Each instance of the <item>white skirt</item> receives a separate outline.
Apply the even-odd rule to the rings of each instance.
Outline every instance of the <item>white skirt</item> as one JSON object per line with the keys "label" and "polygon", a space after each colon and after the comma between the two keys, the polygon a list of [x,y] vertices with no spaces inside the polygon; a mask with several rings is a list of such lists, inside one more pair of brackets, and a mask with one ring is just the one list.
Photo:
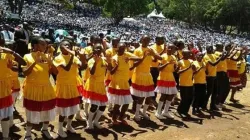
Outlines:
{"label": "white skirt", "polygon": [[27,121],[33,124],[39,124],[41,122],[45,122],[54,121],[57,114],[56,115],[56,110],[55,108],[47,111],[43,111],[39,112],[40,111],[30,111],[26,109],[26,115]]}
{"label": "white skirt", "polygon": [[155,92],[162,94],[170,95],[174,95],[178,93],[178,91],[176,87],[167,87],[157,86],[155,90]]}
{"label": "white skirt", "polygon": [[83,98],[83,102],[84,100],[86,104],[87,103],[99,106],[105,106],[109,103],[107,102],[103,102],[95,100],[92,100],[88,98],[86,99],[87,98]]}
{"label": "white skirt", "polygon": [[129,104],[133,102],[132,96],[130,95],[117,95],[108,93],[107,95],[109,103],[120,105]]}
{"label": "white skirt", "polygon": [[5,108],[0,109],[0,120],[13,116],[13,110],[14,112],[13,105],[10,106]]}
{"label": "white skirt", "polygon": [[130,87],[130,90],[131,94],[137,97],[145,97],[143,98],[151,97],[155,96],[154,91],[150,91],[148,92],[137,90],[132,87]]}
{"label": "white skirt", "polygon": [[79,105],[78,103],[77,105],[69,107],[61,108],[63,107],[57,107],[57,111],[59,115],[66,117],[76,114],[79,110],[80,110]]}

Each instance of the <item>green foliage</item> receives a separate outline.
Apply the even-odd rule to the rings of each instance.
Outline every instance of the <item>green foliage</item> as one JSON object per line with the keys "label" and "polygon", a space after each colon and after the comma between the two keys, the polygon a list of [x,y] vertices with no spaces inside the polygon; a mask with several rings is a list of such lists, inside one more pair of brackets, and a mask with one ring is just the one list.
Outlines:
{"label": "green foliage", "polygon": [[197,23],[203,25],[213,27],[214,29],[221,30],[225,32],[228,26],[234,27],[238,30],[239,34],[240,32],[249,31],[250,29],[249,25],[250,21],[250,0],[158,0],[158,4],[161,8],[166,17],[175,19],[185,21],[191,24]]}
{"label": "green foliage", "polygon": [[107,0],[104,6],[104,14],[111,17],[115,19],[115,22],[116,24],[120,22],[124,17],[131,16],[131,17],[134,16],[145,13],[148,13],[149,8],[150,0]]}

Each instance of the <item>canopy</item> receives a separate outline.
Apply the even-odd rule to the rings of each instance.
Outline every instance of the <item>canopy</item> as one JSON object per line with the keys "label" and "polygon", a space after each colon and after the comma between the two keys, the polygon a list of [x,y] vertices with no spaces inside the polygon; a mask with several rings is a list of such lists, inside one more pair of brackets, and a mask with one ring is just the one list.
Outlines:
{"label": "canopy", "polygon": [[127,21],[136,22],[138,21],[133,18],[127,17],[128,18],[123,18],[123,20]]}
{"label": "canopy", "polygon": [[159,15],[156,10],[155,8],[148,16],[147,14],[147,18],[165,18],[165,17],[162,13],[162,11]]}

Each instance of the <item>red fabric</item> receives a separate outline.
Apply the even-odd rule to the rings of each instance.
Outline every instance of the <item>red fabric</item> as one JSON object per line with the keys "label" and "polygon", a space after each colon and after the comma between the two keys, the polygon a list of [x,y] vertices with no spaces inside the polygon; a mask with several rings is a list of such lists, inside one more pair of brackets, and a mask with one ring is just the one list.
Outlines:
{"label": "red fabric", "polygon": [[94,92],[84,90],[83,95],[84,98],[97,101],[103,102],[107,102],[108,100],[107,96],[106,95],[102,95]]}
{"label": "red fabric", "polygon": [[105,86],[109,86],[109,85],[111,81],[112,80],[105,80]]}
{"label": "red fabric", "polygon": [[7,96],[2,98],[0,98],[0,109],[6,108],[11,106],[13,103],[12,95]]}
{"label": "red fabric", "polygon": [[176,82],[174,81],[168,81],[158,80],[157,82],[157,86],[166,87],[176,87]]}
{"label": "red fabric", "polygon": [[239,78],[238,70],[228,70],[227,73],[228,71],[228,76],[232,78]]}
{"label": "red fabric", "polygon": [[83,94],[84,90],[82,85],[78,86],[77,85],[78,92],[81,94]]}
{"label": "red fabric", "polygon": [[12,93],[19,92],[21,90],[19,89],[12,89]]}
{"label": "red fabric", "polygon": [[192,53],[196,55],[196,54],[200,51],[195,48],[194,48],[190,51],[192,51]]}
{"label": "red fabric", "polygon": [[108,90],[109,93],[111,94],[124,96],[125,95],[130,95],[130,91],[128,88],[127,90],[123,89],[116,89],[109,87]]}
{"label": "red fabric", "polygon": [[143,85],[139,85],[132,83],[131,86],[135,89],[141,91],[147,92],[154,91],[155,87],[154,89],[154,85],[144,86]]}
{"label": "red fabric", "polygon": [[23,105],[27,110],[32,111],[39,111],[39,112],[43,111],[47,111],[55,108],[56,104],[56,99],[54,99],[47,101],[35,101],[29,100],[24,98]]}
{"label": "red fabric", "polygon": [[57,98],[56,106],[65,108],[68,107],[74,106],[78,104],[80,104],[80,100],[79,97],[75,97],[77,98],[65,99],[61,98]]}
{"label": "red fabric", "polygon": [[237,82],[230,82],[230,87],[237,87],[241,86],[241,82],[239,81],[235,81]]}

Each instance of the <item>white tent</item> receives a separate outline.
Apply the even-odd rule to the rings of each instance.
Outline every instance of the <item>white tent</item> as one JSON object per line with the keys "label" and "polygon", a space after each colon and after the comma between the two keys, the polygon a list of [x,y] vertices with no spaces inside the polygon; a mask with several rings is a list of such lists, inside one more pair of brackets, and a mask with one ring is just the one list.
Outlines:
{"label": "white tent", "polygon": [[136,22],[138,21],[133,18],[127,17],[122,19],[126,21]]}
{"label": "white tent", "polygon": [[162,11],[159,15],[156,10],[155,8],[148,16],[147,14],[147,18],[165,18],[165,17],[162,13]]}

